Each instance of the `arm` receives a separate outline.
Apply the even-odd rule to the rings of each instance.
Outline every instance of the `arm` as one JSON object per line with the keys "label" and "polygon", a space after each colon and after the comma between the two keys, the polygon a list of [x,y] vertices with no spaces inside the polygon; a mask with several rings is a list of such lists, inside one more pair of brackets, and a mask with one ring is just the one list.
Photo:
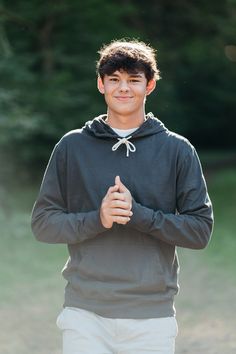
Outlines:
{"label": "arm", "polygon": [[181,164],[179,169],[176,183],[177,187],[176,202],[177,214],[165,213],[160,210],[153,210],[138,203],[132,198],[132,207],[133,215],[128,226],[159,239],[172,245],[194,249],[202,249],[209,243],[213,225],[213,217],[212,206],[208,195],[205,181],[202,172],[201,166],[197,155],[193,147]]}
{"label": "arm", "polygon": [[39,241],[50,243],[60,243],[73,244],[95,236],[100,233],[104,232],[106,230],[102,224],[100,219],[99,210],[96,210],[83,213],[68,213],[66,203],[66,185],[65,150],[61,147],[62,143],[58,143],[54,149],[48,164],[42,183],[38,197],[33,208],[31,226],[34,234]]}

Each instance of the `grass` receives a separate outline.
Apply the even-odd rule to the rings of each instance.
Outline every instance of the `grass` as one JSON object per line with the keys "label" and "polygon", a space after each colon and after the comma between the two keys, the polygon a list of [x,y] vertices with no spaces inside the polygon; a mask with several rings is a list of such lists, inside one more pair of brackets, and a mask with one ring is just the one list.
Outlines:
{"label": "grass", "polygon": [[66,248],[62,245],[50,245],[37,242],[32,234],[30,226],[30,213],[36,193],[35,189],[28,188],[21,191],[16,191],[11,195],[9,195],[7,213],[0,209],[1,238],[0,259],[0,282],[5,285],[1,288],[0,297],[0,302],[9,304],[9,300],[14,302],[21,296],[28,297],[39,288],[45,286],[49,287],[57,284],[60,278],[60,271],[66,259]]}
{"label": "grass", "polygon": [[204,254],[206,261],[215,267],[225,268],[229,271],[233,271],[236,264],[235,253],[235,249],[236,241],[235,237],[236,223],[236,169],[228,169],[210,175],[208,185],[209,193],[213,204],[215,224],[212,239]]}

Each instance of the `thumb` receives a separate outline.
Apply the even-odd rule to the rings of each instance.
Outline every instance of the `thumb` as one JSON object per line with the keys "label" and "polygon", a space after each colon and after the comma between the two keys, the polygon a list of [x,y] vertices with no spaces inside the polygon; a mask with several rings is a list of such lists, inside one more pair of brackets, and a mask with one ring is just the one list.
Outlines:
{"label": "thumb", "polygon": [[115,179],[115,184],[118,185],[120,192],[125,192],[126,188],[122,182],[121,181],[120,177],[118,176],[116,176]]}

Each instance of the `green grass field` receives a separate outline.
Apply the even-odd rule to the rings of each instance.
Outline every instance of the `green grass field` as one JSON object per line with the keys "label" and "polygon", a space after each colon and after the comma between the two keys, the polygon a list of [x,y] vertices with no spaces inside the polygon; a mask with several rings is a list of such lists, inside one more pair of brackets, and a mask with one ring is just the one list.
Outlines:
{"label": "green grass field", "polygon": [[[0,299],[0,315],[5,324],[0,333],[0,352],[6,354],[60,354],[60,335],[55,326],[56,315],[60,311],[63,301],[63,295],[64,281],[61,276],[60,272],[67,258],[67,251],[65,245],[52,245],[39,243],[34,238],[30,229],[30,211],[37,192],[35,189],[26,188],[22,190],[13,191],[7,197],[8,207],[6,211],[0,210],[1,237],[0,258],[0,280],[1,284]],[[221,291],[221,295],[215,303],[218,307],[224,301],[224,313],[230,313],[231,307],[227,293],[235,293],[236,285],[234,270],[236,265],[235,251],[236,247],[236,169],[228,169],[212,173],[207,177],[209,192],[214,205],[215,221],[215,228],[211,243],[206,249],[201,251],[179,250],[182,278],[179,279],[183,285],[183,294],[181,291],[177,303],[177,309],[181,319],[181,326],[187,326],[199,305],[199,299],[207,283],[211,290],[206,296],[209,302],[209,316],[214,313],[214,294]],[[222,348],[224,354],[231,354],[230,349]],[[203,311],[208,311],[207,302],[203,307]],[[15,331],[14,340],[12,340],[12,331]],[[223,283],[227,288],[222,290]],[[205,349],[204,353],[212,353]],[[179,353],[186,353],[183,349]],[[236,345],[236,339],[232,346]],[[195,353],[192,348],[191,354]]]}
{"label": "green grass field", "polygon": [[204,259],[210,266],[218,268],[228,272],[233,275],[236,264],[235,252],[236,242],[235,232],[236,228],[236,169],[229,169],[222,171],[213,173],[208,176],[208,190],[213,204],[215,223],[212,239],[208,247],[202,252]]}

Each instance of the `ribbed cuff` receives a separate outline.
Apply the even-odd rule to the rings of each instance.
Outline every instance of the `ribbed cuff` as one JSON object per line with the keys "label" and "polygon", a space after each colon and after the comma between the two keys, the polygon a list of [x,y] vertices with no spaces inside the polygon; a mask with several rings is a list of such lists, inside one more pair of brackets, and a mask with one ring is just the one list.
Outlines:
{"label": "ribbed cuff", "polygon": [[143,206],[142,205],[138,203],[133,199],[132,202],[132,210],[133,214],[128,224],[130,226],[137,229],[138,230],[145,233],[148,233],[152,224],[153,216],[154,212],[153,210]]}
{"label": "ribbed cuff", "polygon": [[108,229],[103,226],[101,222],[100,216],[100,212],[99,210],[95,210],[85,213],[84,214],[84,220],[83,224],[84,234],[86,238],[89,238],[94,236],[94,235],[102,233],[108,230]]}

